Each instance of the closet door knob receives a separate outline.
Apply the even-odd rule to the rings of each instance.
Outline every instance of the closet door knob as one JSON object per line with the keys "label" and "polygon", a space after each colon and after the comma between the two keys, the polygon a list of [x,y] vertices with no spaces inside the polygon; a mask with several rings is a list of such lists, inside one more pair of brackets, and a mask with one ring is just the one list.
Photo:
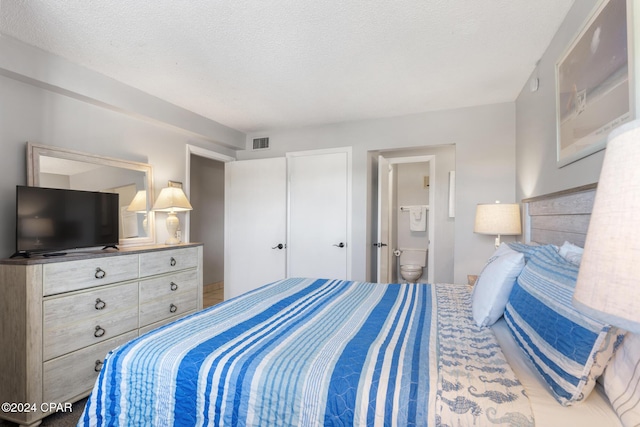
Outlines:
{"label": "closet door knob", "polygon": [[281,243],[279,243],[279,244],[271,248],[274,249],[278,249],[280,250],[286,247],[286,245],[284,245]]}
{"label": "closet door knob", "polygon": [[344,248],[346,245],[345,243],[341,242],[338,244],[337,244],[332,245],[340,248]]}

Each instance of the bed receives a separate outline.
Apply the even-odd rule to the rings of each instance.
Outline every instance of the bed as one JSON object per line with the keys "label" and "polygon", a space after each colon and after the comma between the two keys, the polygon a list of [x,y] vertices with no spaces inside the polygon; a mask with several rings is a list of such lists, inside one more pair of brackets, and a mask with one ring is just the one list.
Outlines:
{"label": "bed", "polygon": [[[602,386],[594,381],[622,343],[623,332],[578,316],[575,322],[594,343],[584,357],[589,372],[601,365],[598,373],[571,381],[572,369],[582,373],[576,361],[552,348],[549,356],[528,355],[522,347],[534,347],[535,331],[519,323],[525,317],[518,299],[509,293],[506,308],[490,326],[478,323],[474,305],[483,283],[493,277],[483,270],[475,289],[467,285],[441,284],[385,284],[311,278],[291,278],[278,281],[148,333],[109,353],[78,425],[275,425],[306,425],[527,426],[622,426]],[[564,239],[570,232],[578,243],[586,228],[576,228],[573,220],[535,219],[542,205],[569,206],[570,212],[594,195],[595,187],[525,201],[527,240],[543,244],[510,248],[520,259],[529,258],[512,287],[522,294],[533,291],[527,287],[536,275],[536,265],[547,265],[547,258],[560,259],[548,243],[549,239]],[[562,358],[563,377],[557,385],[545,371],[556,356]],[[554,217],[556,208],[544,207],[542,216]],[[487,262],[487,271],[498,263]]]}
{"label": "bed", "polygon": [[[473,425],[481,417],[519,419],[518,425],[533,425],[530,411],[522,388],[510,369],[489,329],[475,326],[464,309],[469,307],[470,290],[464,285],[381,284],[322,279],[293,278],[276,282],[143,336],[123,346],[107,358],[81,421],[87,425],[111,425],[116,418],[124,425],[436,425],[443,418]],[[462,389],[461,378],[472,387]]]}

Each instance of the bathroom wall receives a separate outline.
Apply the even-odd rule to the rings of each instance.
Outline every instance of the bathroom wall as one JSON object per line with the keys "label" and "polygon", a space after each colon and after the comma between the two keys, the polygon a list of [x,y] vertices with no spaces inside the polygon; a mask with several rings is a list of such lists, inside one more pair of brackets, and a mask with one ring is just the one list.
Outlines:
{"label": "bathroom wall", "polygon": [[[378,165],[377,160],[379,155],[382,155],[393,164],[410,164],[411,162],[399,162],[398,158],[433,156],[429,169],[430,187],[426,197],[431,197],[435,200],[430,208],[428,219],[434,228],[431,247],[433,261],[431,264],[433,283],[454,283],[454,262],[455,226],[457,219],[449,216],[449,171],[456,171],[456,145],[442,145],[440,146],[427,146],[415,149],[394,150],[379,152],[370,152],[372,160],[371,171],[375,171],[373,175],[377,178]],[[377,179],[372,184],[373,191],[370,195],[372,214],[376,214],[373,220],[375,227],[371,232],[374,239],[373,241],[377,241],[377,224],[378,186]],[[389,237],[389,243],[395,247],[397,240],[395,233],[397,229],[397,215],[392,215],[391,224],[393,235]],[[371,263],[372,271],[370,276],[376,278],[377,268],[377,259],[373,257]],[[394,183],[392,199],[393,206],[399,206]],[[396,182],[398,178],[394,176],[391,182]],[[395,275],[395,263],[393,263],[392,270]],[[422,159],[415,159],[417,163],[423,161]],[[378,255],[375,251],[373,255]]]}
{"label": "bathroom wall", "polygon": [[[417,163],[402,163],[394,165],[396,169],[395,191],[397,196],[396,201],[397,205],[394,206],[394,213],[397,218],[397,227],[396,231],[397,243],[397,248],[413,248],[426,249],[428,246],[428,231],[411,231],[409,225],[411,212],[405,211],[401,211],[400,207],[404,206],[421,205],[429,205],[429,187],[424,187],[425,177],[429,177],[429,162],[419,162]],[[421,280],[427,281],[427,270],[425,267]],[[427,211],[427,221],[429,221],[429,214]]]}

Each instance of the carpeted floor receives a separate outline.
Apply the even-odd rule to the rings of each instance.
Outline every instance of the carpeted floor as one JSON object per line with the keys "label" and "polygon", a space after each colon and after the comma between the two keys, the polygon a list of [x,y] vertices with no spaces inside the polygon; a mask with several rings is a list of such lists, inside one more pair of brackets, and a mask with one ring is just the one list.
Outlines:
{"label": "carpeted floor", "polygon": [[[45,427],[75,427],[81,415],[87,400],[87,397],[73,404],[72,411],[55,413],[43,419],[43,420],[40,426]],[[19,425],[17,424],[2,420],[0,420],[0,427],[14,427]]]}

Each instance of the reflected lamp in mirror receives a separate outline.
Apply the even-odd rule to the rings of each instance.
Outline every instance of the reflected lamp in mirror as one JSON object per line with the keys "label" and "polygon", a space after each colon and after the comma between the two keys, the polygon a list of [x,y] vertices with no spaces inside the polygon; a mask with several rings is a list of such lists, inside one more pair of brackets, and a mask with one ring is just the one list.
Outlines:
{"label": "reflected lamp in mirror", "polygon": [[144,231],[146,236],[148,233],[148,227],[147,212],[148,214],[147,205],[147,198],[145,190],[139,190],[134,197],[134,198],[127,208],[127,211],[137,213],[144,214],[143,226]]}
{"label": "reflected lamp in mirror", "polygon": [[21,235],[26,238],[32,238],[34,242],[34,247],[38,247],[42,244],[40,239],[50,237],[54,235],[54,224],[52,219],[48,218],[40,218],[36,216],[32,218],[25,218],[20,221]]}
{"label": "reflected lamp in mirror", "polygon": [[154,211],[164,212],[168,213],[166,221],[166,225],[169,236],[165,243],[168,245],[174,245],[180,243],[180,239],[177,238],[177,231],[179,227],[179,220],[175,212],[180,212],[192,210],[192,207],[182,189],[182,188],[175,186],[170,186],[162,189],[153,207]]}
{"label": "reflected lamp in mirror", "polygon": [[474,232],[480,234],[496,235],[495,244],[496,249],[500,244],[500,235],[520,235],[522,232],[520,212],[519,204],[502,204],[498,201],[493,204],[478,204],[475,217]]}
{"label": "reflected lamp in mirror", "polygon": [[640,275],[640,169],[637,165],[640,161],[640,121],[636,120],[617,129],[609,136],[586,239],[573,300],[574,305],[582,311],[596,318],[634,333],[640,333],[640,287],[638,283]]}

